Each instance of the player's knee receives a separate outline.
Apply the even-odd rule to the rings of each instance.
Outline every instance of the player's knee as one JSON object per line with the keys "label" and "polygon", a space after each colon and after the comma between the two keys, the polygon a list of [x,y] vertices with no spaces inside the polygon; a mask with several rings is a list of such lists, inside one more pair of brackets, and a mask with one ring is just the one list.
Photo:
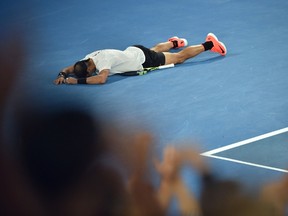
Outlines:
{"label": "player's knee", "polygon": [[182,57],[184,56],[178,53],[169,53],[169,55],[167,54],[165,55],[166,59],[166,63],[168,64],[172,63],[177,64],[183,63],[185,60],[186,59]]}

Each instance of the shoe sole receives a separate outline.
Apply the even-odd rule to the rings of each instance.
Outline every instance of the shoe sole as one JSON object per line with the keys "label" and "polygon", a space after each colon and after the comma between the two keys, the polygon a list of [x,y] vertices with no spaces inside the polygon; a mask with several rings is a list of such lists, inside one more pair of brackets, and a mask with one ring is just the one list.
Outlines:
{"label": "shoe sole", "polygon": [[218,41],[219,41],[217,37],[215,37],[217,36],[212,33],[208,33],[207,38],[206,36],[206,41],[209,36],[214,38]]}
{"label": "shoe sole", "polygon": [[184,41],[184,47],[188,45],[188,41],[186,39],[182,38],[180,39]]}
{"label": "shoe sole", "polygon": [[222,51],[221,55],[225,56],[227,54],[227,50],[225,45],[223,44],[225,43],[223,43],[219,41],[219,43],[224,47],[224,51],[220,46],[220,48]]}

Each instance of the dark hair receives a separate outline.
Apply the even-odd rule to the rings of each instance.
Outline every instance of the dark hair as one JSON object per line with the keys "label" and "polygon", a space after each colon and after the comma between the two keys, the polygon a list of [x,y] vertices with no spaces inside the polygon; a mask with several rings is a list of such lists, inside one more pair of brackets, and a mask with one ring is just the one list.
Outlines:
{"label": "dark hair", "polygon": [[83,60],[76,62],[74,65],[74,73],[77,78],[83,78],[87,77],[88,73],[87,68],[87,64],[85,64],[89,61],[87,60]]}

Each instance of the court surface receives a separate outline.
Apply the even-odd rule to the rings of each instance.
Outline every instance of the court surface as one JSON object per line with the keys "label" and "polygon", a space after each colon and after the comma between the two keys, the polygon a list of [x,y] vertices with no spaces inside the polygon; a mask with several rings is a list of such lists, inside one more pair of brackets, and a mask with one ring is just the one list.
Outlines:
{"label": "court surface", "polygon": [[[132,125],[151,131],[155,137],[157,152],[168,144],[189,143],[195,141],[201,145],[202,151],[213,168],[226,178],[236,179],[249,186],[256,187],[268,181],[276,179],[288,171],[288,137],[287,133],[288,119],[288,105],[287,94],[288,90],[287,55],[288,46],[286,38],[288,34],[288,2],[284,0],[274,1],[264,0],[260,2],[248,0],[194,0],[164,1],[146,0],[98,1],[90,0],[84,1],[70,0],[52,1],[30,1],[26,4],[21,3],[17,6],[8,6],[4,18],[11,17],[12,10],[19,15],[15,22],[15,26],[20,25],[28,45],[27,67],[19,79],[15,88],[15,97],[19,91],[33,99],[40,106],[46,108],[67,103],[77,104],[114,123],[127,128]],[[56,86],[51,83],[62,68],[72,64],[92,51],[106,48],[125,49],[128,45],[141,44],[150,47],[175,35],[187,38],[189,45],[203,43],[208,32],[213,32],[226,46],[228,50],[227,56],[223,57],[211,52],[206,52],[174,68],[153,72],[144,76],[134,77],[110,77],[107,84],[96,86],[79,85],[75,86]],[[195,182],[189,180],[190,173],[183,173],[192,187]],[[245,145],[230,145],[245,141]],[[216,149],[221,151],[209,152]],[[23,7],[27,9],[23,14]]]}

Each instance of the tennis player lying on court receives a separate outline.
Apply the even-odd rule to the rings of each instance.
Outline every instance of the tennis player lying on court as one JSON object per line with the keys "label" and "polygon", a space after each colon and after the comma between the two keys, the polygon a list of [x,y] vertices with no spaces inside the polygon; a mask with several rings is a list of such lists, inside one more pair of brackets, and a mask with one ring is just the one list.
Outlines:
{"label": "tennis player lying on court", "polygon": [[[160,66],[169,66],[182,63],[186,60],[192,58],[201,53],[208,50],[219,53],[220,55],[225,56],[227,52],[225,45],[217,39],[217,38],[213,33],[209,33],[204,43],[187,47],[188,44],[187,40],[183,38],[173,37],[164,42],[158,44],[150,49],[140,45],[129,46],[126,50],[123,51],[111,49],[107,49],[96,51],[88,55],[83,59],[77,62],[73,65],[65,68],[60,72],[54,82],[56,84],[104,84],[107,80],[108,76],[115,74],[128,75],[140,75],[144,74],[146,68],[155,69]],[[185,47],[186,47],[180,51],[175,53],[170,53],[169,50],[173,48],[175,49]]]}

